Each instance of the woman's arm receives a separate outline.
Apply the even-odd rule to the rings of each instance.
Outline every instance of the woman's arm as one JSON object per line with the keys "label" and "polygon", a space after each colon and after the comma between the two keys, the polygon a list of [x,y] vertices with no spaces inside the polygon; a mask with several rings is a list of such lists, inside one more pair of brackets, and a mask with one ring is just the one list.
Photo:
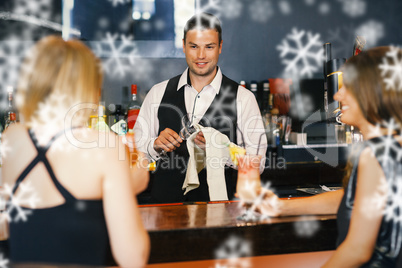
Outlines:
{"label": "woman's arm", "polygon": [[268,190],[266,192],[264,200],[257,206],[257,210],[261,211],[261,213],[270,216],[281,216],[304,215],[317,215],[336,214],[338,208],[340,203],[343,196],[343,190],[338,190],[324,193],[316,195],[310,197],[300,198],[294,200],[284,199],[280,199],[272,192]]}
{"label": "woman's arm", "polygon": [[362,153],[359,160],[355,201],[353,209],[348,233],[346,239],[338,248],[334,254],[323,267],[358,267],[370,260],[376,243],[383,216],[383,211],[386,200],[387,185],[385,176],[378,162],[370,149],[366,148]]}
{"label": "woman's arm", "polygon": [[126,148],[121,142],[117,147],[105,149],[106,157],[107,161],[104,167],[103,192],[104,208],[107,225],[113,254],[118,264],[122,267],[141,267],[145,265],[148,259],[150,248],[150,243],[148,234],[143,225],[137,204],[134,190],[136,182],[132,179],[139,181],[147,181],[148,172],[144,173],[140,169],[136,177],[135,172],[129,169],[129,159],[119,160],[118,157],[119,150],[125,152]]}
{"label": "woman's arm", "polygon": [[340,190],[332,191],[316,195],[309,197],[292,200],[280,200],[279,202],[280,216],[301,215],[307,215],[312,214],[317,215],[332,214],[336,214],[340,203],[343,196],[343,189]]}

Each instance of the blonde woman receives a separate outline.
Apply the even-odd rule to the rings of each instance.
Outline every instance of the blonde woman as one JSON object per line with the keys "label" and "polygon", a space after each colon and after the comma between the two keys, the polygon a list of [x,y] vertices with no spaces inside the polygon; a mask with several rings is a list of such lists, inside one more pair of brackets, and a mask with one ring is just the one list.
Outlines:
{"label": "blonde woman", "polygon": [[[389,82],[393,75],[383,67],[385,62],[391,62],[395,56],[399,63],[402,58],[402,52],[399,48],[385,47],[371,49],[349,59],[343,67],[344,85],[333,98],[341,103],[342,111],[341,122],[359,128],[365,140],[350,158],[345,178],[344,189],[298,200],[280,200],[277,209],[270,206],[276,197],[272,196],[264,201],[260,208],[264,213],[272,215],[333,214],[337,212],[338,234],[338,246],[334,254],[323,267],[396,267],[396,262],[402,246],[402,205],[401,201],[402,183],[402,138],[401,134],[402,118],[402,96],[401,81],[396,80],[393,86]],[[401,76],[401,69],[395,66],[395,75]]]}
{"label": "blonde woman", "polygon": [[18,220],[18,216],[10,208],[10,258],[12,262],[77,264],[102,266],[116,263],[123,267],[141,267],[147,262],[149,251],[149,237],[143,226],[137,205],[135,195],[144,189],[148,182],[148,174],[146,168],[136,165],[130,169],[125,146],[118,137],[111,133],[103,133],[85,128],[89,113],[98,101],[102,78],[100,62],[84,44],[78,41],[65,41],[59,37],[51,36],[40,40],[30,53],[22,66],[16,98],[16,105],[20,113],[21,123],[10,126],[3,134],[3,162],[2,175],[4,186],[11,186],[13,190],[9,200],[15,199],[24,194],[35,198],[21,198],[21,207],[27,214],[26,220]]}

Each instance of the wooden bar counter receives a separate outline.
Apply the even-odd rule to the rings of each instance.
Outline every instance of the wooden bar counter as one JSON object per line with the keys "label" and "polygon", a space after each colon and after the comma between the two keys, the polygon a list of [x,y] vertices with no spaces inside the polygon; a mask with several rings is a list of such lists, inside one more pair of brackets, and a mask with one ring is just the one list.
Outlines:
{"label": "wooden bar counter", "polygon": [[[239,257],[258,256],[319,251],[326,251],[335,249],[337,233],[336,226],[336,215],[324,215],[297,217],[287,217],[273,218],[259,222],[245,222],[236,219],[242,213],[236,201],[229,201],[225,202],[216,202],[189,204],[140,205],[140,210],[142,218],[151,240],[151,251],[149,263],[181,262],[186,261],[212,260],[217,258],[217,250],[222,249],[228,253],[227,259],[231,253],[239,252]],[[248,251],[241,251],[241,245],[249,245]],[[299,235],[296,231],[295,225],[299,226],[297,230],[305,228]],[[318,227],[314,232],[314,226]]]}

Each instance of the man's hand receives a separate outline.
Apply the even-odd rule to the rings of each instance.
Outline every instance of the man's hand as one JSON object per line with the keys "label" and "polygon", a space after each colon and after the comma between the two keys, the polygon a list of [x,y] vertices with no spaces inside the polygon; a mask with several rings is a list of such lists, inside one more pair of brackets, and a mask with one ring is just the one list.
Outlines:
{"label": "man's hand", "polygon": [[168,152],[174,151],[176,148],[180,147],[180,145],[183,141],[177,133],[171,129],[167,128],[163,130],[155,141],[154,144],[154,149],[159,153],[163,151]]}
{"label": "man's hand", "polygon": [[205,151],[206,150],[205,147],[205,143],[206,141],[202,132],[203,131],[199,131],[194,139],[195,144],[200,148]]}

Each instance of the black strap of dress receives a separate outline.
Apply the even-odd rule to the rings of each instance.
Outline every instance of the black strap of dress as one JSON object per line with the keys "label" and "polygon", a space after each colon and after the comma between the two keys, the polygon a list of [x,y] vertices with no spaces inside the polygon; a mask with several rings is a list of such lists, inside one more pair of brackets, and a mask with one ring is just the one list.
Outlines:
{"label": "black strap of dress", "polygon": [[36,157],[32,161],[19,176],[13,188],[12,195],[14,195],[20,184],[33,169],[38,163],[43,162],[53,182],[57,189],[64,198],[66,202],[75,201],[75,197],[70,194],[59,182],[56,177],[52,168],[46,156],[47,152],[55,140],[66,132],[63,130],[54,135],[50,140],[45,146],[40,146],[37,139],[35,135],[31,129],[29,128],[28,133],[38,153]]}

